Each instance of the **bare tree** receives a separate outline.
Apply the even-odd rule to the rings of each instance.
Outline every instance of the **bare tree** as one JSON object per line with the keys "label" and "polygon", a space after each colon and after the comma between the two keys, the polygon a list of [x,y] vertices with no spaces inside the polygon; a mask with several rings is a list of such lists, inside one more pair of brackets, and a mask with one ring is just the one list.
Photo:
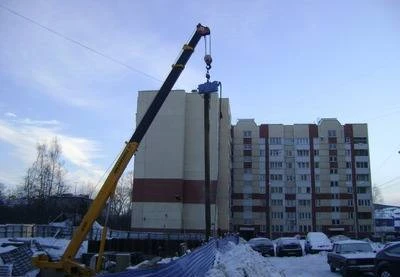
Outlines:
{"label": "bare tree", "polygon": [[373,203],[383,203],[384,201],[384,200],[383,196],[379,187],[375,185],[373,185],[372,190],[372,197]]}
{"label": "bare tree", "polygon": [[2,204],[4,202],[5,198],[5,184],[0,182],[0,204]]}
{"label": "bare tree", "polygon": [[88,195],[88,197],[92,199],[94,198],[97,187],[94,183],[90,182],[85,182],[87,183],[79,187],[78,191],[79,193],[84,195]]}
{"label": "bare tree", "polygon": [[130,209],[129,210],[131,199],[131,194],[133,183],[133,171],[130,171],[122,175],[116,188],[115,194],[114,195],[111,201],[111,214],[114,215],[119,216],[124,215],[128,213]]}
{"label": "bare tree", "polygon": [[24,179],[24,183],[21,188],[22,195],[30,199],[36,199],[34,198],[44,199],[50,196],[56,195],[60,195],[67,192],[68,188],[64,179],[65,173],[64,164],[61,158],[62,150],[57,138],[54,138],[49,145],[44,143],[37,145],[37,154],[36,159],[28,170]]}

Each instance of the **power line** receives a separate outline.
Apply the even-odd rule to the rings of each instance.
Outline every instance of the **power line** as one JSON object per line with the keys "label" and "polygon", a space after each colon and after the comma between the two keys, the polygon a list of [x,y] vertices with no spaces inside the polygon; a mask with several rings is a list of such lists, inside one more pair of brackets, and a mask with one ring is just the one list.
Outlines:
{"label": "power line", "polygon": [[[375,187],[382,188],[386,186],[387,188],[388,184],[389,184],[393,182],[398,180],[399,178],[400,180],[400,176],[398,176],[394,178],[381,184],[375,186]],[[391,185],[393,185],[392,183]]]}
{"label": "power line", "polygon": [[383,187],[378,187],[381,189],[387,189],[394,186],[399,184],[399,182],[395,182],[395,183],[390,184]]}
{"label": "power line", "polygon": [[127,64],[114,58],[95,49],[86,45],[59,32],[44,25],[13,10],[0,4],[0,7],[12,14],[24,19],[29,22],[62,38],[68,41],[86,49],[87,50],[91,51],[91,52],[103,57],[132,71],[140,74],[156,81],[161,82],[163,82],[162,81],[153,76],[146,73]]}

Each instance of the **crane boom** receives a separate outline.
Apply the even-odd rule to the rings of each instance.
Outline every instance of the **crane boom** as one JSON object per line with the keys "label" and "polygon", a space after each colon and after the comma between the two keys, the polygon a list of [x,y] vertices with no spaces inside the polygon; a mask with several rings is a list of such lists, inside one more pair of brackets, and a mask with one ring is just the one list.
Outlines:
{"label": "crane boom", "polygon": [[73,260],[75,256],[90,230],[94,222],[105,206],[107,201],[113,194],[120,178],[134,154],[135,154],[142,139],[146,133],[184,68],[201,38],[210,34],[210,28],[198,24],[195,32],[189,42],[183,46],[182,51],[180,55],[155,97],[137,127],[131,138],[126,144],[123,150],[106,179],[99,192],[93,201],[78,228],[75,232],[60,261],[49,261],[47,256],[43,255],[34,258],[33,262],[38,268],[45,269],[53,269],[58,271],[62,271],[73,276],[92,276],[94,272]]}

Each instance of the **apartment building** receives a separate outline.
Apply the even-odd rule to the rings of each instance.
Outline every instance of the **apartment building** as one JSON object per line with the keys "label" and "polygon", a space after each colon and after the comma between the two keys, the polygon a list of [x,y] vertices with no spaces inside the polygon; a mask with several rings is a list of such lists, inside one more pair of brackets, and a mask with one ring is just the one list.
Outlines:
{"label": "apartment building", "polygon": [[[204,179],[204,103],[202,96],[196,93],[187,93],[181,89],[171,92],[155,119],[140,145],[134,161],[134,182],[132,196],[132,211],[131,226],[132,230],[147,232],[204,233],[205,228]],[[211,230],[229,231],[230,222],[231,152],[231,124],[230,111],[228,99],[222,99],[220,104],[218,95],[213,93],[210,100],[210,145],[211,207]],[[141,91],[138,98],[137,111],[137,124],[142,117],[155,96],[156,91]]]}
{"label": "apartment building", "polygon": [[368,236],[373,230],[373,211],[367,124],[349,124],[341,125],[337,119],[327,118],[321,120],[316,124],[296,124],[292,125],[272,124],[257,125],[253,119],[241,119],[232,127],[233,155],[233,165],[232,222],[234,230],[249,236],[259,233],[264,233],[270,237],[275,237],[298,234],[305,234],[310,231],[320,231],[330,234],[342,233],[354,237]]}

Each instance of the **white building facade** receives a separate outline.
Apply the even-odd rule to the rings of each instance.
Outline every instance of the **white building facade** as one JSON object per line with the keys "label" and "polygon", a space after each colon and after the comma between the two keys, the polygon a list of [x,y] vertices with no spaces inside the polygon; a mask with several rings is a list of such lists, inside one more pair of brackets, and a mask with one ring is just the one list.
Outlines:
{"label": "white building facade", "polygon": [[[181,90],[171,92],[155,119],[140,145],[134,161],[134,182],[132,196],[132,211],[131,230],[147,232],[203,233],[205,229],[204,178],[204,103],[202,96],[196,93],[187,93]],[[230,111],[228,99],[221,99],[221,107],[217,94],[212,94],[210,101],[210,145],[211,205],[211,226],[213,230],[229,231],[230,222],[230,161],[231,145],[230,137],[231,124]],[[155,95],[157,91],[141,91],[138,98],[137,123],[141,119]]]}

